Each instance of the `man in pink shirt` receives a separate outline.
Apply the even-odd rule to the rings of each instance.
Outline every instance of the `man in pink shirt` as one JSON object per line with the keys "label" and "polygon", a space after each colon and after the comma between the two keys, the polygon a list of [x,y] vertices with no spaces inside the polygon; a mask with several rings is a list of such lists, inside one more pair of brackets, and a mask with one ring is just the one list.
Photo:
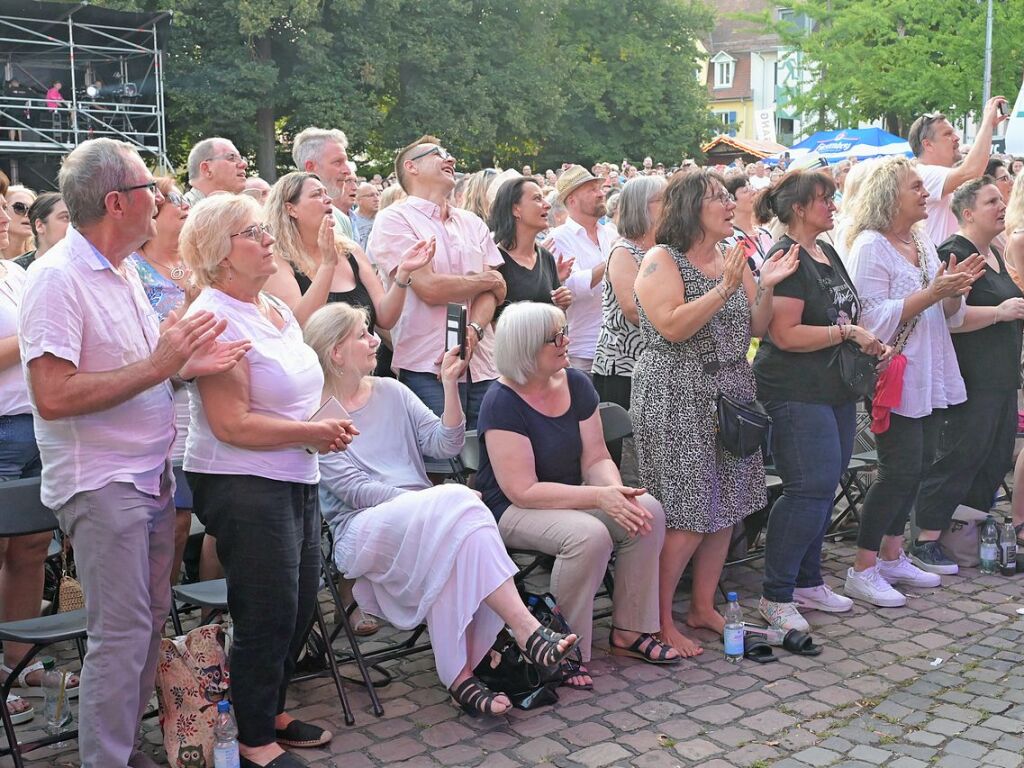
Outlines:
{"label": "man in pink shirt", "polygon": [[439,416],[443,410],[443,391],[437,376],[445,344],[446,306],[449,302],[468,304],[467,355],[470,359],[467,381],[459,385],[469,429],[475,428],[480,402],[497,373],[493,360],[493,331],[489,328],[496,307],[505,299],[505,283],[496,268],[504,263],[484,221],[471,212],[453,207],[447,199],[455,185],[455,159],[431,136],[424,136],[398,152],[395,163],[398,181],[409,197],[379,212],[368,242],[368,252],[388,280],[393,279],[405,252],[418,241],[436,239],[436,253],[432,263],[413,273],[405,308],[394,333],[394,367],[400,380],[408,386]]}

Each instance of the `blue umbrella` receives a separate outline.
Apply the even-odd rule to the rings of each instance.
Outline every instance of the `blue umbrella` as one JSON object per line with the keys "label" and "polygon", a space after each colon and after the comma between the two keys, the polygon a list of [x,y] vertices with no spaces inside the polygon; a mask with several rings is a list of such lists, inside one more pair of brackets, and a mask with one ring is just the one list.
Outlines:
{"label": "blue umbrella", "polygon": [[788,151],[794,160],[812,155],[816,159],[820,158],[829,164],[833,164],[849,158],[863,159],[880,156],[899,155],[910,157],[912,153],[908,141],[878,128],[848,129],[818,132],[796,144]]}

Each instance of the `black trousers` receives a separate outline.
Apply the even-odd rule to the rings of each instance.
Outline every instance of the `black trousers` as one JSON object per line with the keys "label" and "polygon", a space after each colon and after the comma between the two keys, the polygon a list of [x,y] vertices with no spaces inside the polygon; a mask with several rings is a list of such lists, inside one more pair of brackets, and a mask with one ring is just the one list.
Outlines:
{"label": "black trousers", "polygon": [[891,413],[889,429],[875,438],[879,459],[877,480],[868,491],[862,509],[857,547],[877,553],[884,535],[895,536],[903,535],[923,477],[932,463],[945,410],[940,409],[923,418],[908,418]]}
{"label": "black trousers", "polygon": [[195,513],[217,541],[217,552],[225,571],[228,588],[228,603],[235,629],[229,660],[232,698],[241,743],[252,748],[275,742],[274,716],[284,711],[286,692],[298,656],[312,622],[320,574],[320,515],[317,485],[277,481],[261,477],[187,473],[193,493]]}
{"label": "black trousers", "polygon": [[977,390],[970,392],[965,403],[947,409],[935,460],[923,478],[916,506],[915,519],[918,527],[925,530],[939,531],[947,529],[956,508],[960,503],[982,511],[989,511],[999,486],[1012,465],[1012,457],[1017,427],[1017,390]]}

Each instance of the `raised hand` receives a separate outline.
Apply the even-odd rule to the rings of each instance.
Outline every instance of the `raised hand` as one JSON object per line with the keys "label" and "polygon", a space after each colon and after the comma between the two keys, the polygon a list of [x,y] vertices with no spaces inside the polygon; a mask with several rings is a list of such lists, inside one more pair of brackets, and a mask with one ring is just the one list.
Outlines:
{"label": "raised hand", "polygon": [[[560,282],[564,282],[570,275],[575,260],[574,257],[564,258],[560,253],[557,257],[556,266],[557,275]],[[549,240],[548,242],[554,242]]]}
{"label": "raised hand", "polygon": [[960,271],[949,271],[957,268],[955,256],[951,256],[949,268],[946,264],[940,264],[938,269],[929,287],[932,294],[936,301],[957,296],[963,296],[968,292],[976,277],[971,273]]}
{"label": "raised hand", "polygon": [[429,241],[421,240],[414,244],[403,254],[401,262],[395,273],[397,281],[401,283],[407,283],[411,274],[432,262],[436,252],[436,238],[431,237]]}
{"label": "raised hand", "polygon": [[742,245],[737,243],[729,249],[725,256],[723,271],[723,281],[722,286],[730,294],[736,291],[742,283],[744,272],[749,267]]}
{"label": "raised hand", "polygon": [[799,245],[795,244],[787,251],[779,251],[770,258],[765,260],[760,269],[760,284],[765,288],[772,288],[796,271],[799,265]]}
{"label": "raised hand", "polygon": [[570,289],[563,285],[551,292],[552,301],[555,305],[564,310],[568,308],[573,303],[573,295]]}
{"label": "raised hand", "polygon": [[328,212],[321,222],[318,232],[318,246],[323,265],[330,267],[336,266],[340,257],[334,232],[335,220],[332,212]]}
{"label": "raised hand", "polygon": [[[461,358],[459,352],[461,348],[457,345],[446,351],[441,360],[439,378],[444,383],[456,383],[460,381],[468,365],[468,358]],[[467,335],[474,332],[468,330]]]}

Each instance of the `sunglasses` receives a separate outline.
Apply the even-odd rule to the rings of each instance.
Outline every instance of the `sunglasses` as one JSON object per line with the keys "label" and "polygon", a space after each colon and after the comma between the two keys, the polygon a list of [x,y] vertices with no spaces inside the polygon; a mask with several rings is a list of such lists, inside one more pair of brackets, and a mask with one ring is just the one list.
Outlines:
{"label": "sunglasses", "polygon": [[175,207],[181,208],[187,203],[183,195],[177,192],[172,192],[164,196],[165,201]]}
{"label": "sunglasses", "polygon": [[231,238],[243,236],[257,243],[262,242],[264,235],[271,234],[271,229],[269,225],[265,223],[261,223],[252,225],[236,233],[230,235]]}
{"label": "sunglasses", "polygon": [[28,204],[19,201],[10,204],[11,209],[16,215],[23,216],[27,215],[30,206]]}

